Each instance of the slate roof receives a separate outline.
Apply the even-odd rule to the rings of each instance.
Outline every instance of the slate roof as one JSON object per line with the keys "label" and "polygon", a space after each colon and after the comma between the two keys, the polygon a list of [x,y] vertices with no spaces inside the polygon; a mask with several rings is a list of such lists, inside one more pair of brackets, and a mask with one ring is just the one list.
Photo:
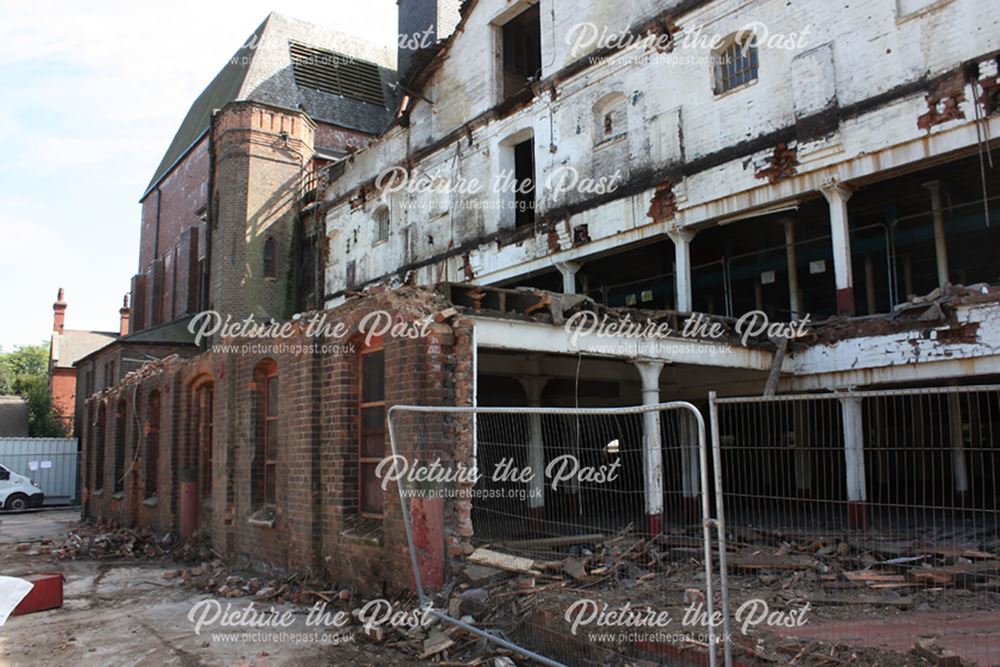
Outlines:
{"label": "slate roof", "polygon": [[79,363],[114,343],[121,345],[127,344],[146,345],[195,345],[195,336],[187,327],[194,315],[189,315],[166,324],[143,330],[120,337],[108,342],[77,359],[75,363]]}
{"label": "slate roof", "polygon": [[[280,15],[272,12],[239,49],[194,102],[182,122],[141,198],[145,197],[171,169],[207,132],[213,111],[235,101],[253,101],[293,110],[303,110],[314,120],[372,134],[381,134],[392,121],[397,104],[395,64],[395,49],[377,46],[353,36]],[[348,61],[357,61],[367,70],[371,64],[377,68],[384,99],[381,105],[317,89],[296,81],[290,48],[293,43],[318,49]],[[324,66],[336,70],[338,58],[330,58]]]}
{"label": "slate roof", "polygon": [[52,333],[52,356],[53,366],[59,368],[70,368],[79,360],[104,347],[119,337],[116,332],[85,331],[65,329],[62,334]]}

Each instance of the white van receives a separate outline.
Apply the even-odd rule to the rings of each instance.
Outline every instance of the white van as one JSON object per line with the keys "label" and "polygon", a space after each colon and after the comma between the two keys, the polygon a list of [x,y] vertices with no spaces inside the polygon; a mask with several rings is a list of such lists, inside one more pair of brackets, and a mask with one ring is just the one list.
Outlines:
{"label": "white van", "polygon": [[14,472],[0,464],[0,508],[7,510],[22,510],[33,507],[40,507],[43,503],[44,495],[38,484],[29,478]]}

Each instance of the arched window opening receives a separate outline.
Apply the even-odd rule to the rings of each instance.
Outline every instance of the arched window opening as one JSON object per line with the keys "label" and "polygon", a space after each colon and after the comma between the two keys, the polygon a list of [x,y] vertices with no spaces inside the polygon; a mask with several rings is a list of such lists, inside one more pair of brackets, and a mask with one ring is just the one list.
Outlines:
{"label": "arched window opening", "polygon": [[145,427],[145,448],[144,495],[146,499],[156,497],[158,490],[159,464],[160,403],[160,395],[158,391],[154,391],[150,394],[147,404]]}
{"label": "arched window opening", "polygon": [[277,251],[275,238],[270,236],[264,241],[263,254],[263,277],[268,278],[276,278],[277,274],[277,263],[276,259]]}

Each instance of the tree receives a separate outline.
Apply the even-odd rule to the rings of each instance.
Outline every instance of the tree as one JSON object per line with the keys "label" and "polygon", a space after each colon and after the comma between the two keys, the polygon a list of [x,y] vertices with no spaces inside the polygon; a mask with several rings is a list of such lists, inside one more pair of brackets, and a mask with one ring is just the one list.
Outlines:
{"label": "tree", "polygon": [[11,352],[0,353],[0,395],[18,395],[27,399],[29,414],[29,435],[33,437],[62,437],[66,436],[65,427],[53,407],[48,386],[48,346],[43,344],[20,346]]}

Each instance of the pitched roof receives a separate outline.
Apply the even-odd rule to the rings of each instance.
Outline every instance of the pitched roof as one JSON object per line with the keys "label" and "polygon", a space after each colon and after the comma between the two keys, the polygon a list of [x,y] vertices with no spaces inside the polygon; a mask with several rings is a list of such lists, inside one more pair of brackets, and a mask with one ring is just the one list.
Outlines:
{"label": "pitched roof", "polygon": [[302,110],[314,120],[372,134],[380,134],[392,120],[396,106],[395,77],[395,51],[386,47],[379,47],[356,37],[283,16],[272,12],[237,51],[193,103],[182,122],[141,198],[145,198],[163,177],[198,143],[208,130],[213,112],[235,101],[253,101],[293,110]]}
{"label": "pitched roof", "polygon": [[52,358],[53,366],[59,368],[68,368],[73,366],[76,361],[107,345],[118,337],[118,333],[108,332],[73,330],[66,329],[62,334],[52,333]]}
{"label": "pitched roof", "polygon": [[189,315],[165,324],[116,338],[102,346],[95,348],[88,353],[77,358],[74,363],[79,363],[96,354],[115,345],[119,347],[129,344],[152,346],[150,345],[167,345],[171,346],[188,345],[195,346],[195,337],[193,332],[188,329],[188,325],[194,316]]}

